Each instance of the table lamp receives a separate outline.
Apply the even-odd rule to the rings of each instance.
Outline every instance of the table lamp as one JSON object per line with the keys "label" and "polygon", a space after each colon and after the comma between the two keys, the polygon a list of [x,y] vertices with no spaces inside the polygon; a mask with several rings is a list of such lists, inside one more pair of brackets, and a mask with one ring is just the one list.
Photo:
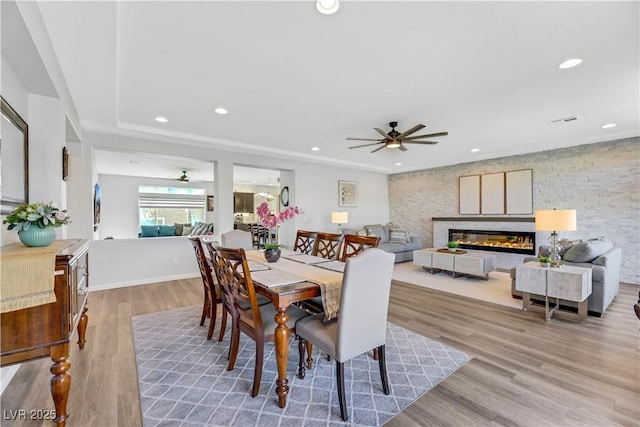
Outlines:
{"label": "table lamp", "polygon": [[341,230],[341,225],[343,224],[347,224],[348,222],[348,212],[332,212],[331,215],[331,222],[334,224],[338,224],[338,229]]}
{"label": "table lamp", "polygon": [[535,227],[536,231],[552,231],[549,240],[551,247],[551,267],[560,267],[560,257],[558,253],[558,236],[557,231],[576,231],[576,210],[543,210],[535,212]]}

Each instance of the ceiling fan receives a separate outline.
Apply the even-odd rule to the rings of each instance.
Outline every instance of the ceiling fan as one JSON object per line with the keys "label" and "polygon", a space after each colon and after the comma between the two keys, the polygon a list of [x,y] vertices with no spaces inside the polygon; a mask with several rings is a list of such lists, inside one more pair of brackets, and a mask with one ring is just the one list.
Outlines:
{"label": "ceiling fan", "polygon": [[401,133],[396,130],[398,123],[394,121],[388,124],[392,128],[390,132],[386,133],[378,128],[373,128],[384,137],[381,139],[354,138],[347,137],[346,140],[374,141],[378,141],[374,143],[348,147],[350,149],[383,144],[370,152],[373,153],[382,149],[383,148],[398,148],[402,151],[407,151],[407,148],[402,144],[424,144],[431,145],[439,143],[435,141],[426,141],[421,139],[448,135],[448,132],[442,132],[430,134],[411,136],[409,136],[425,127],[423,124],[419,124],[405,132]]}
{"label": "ceiling fan", "polygon": [[180,178],[176,179],[181,183],[188,183],[189,181],[189,177],[186,175],[186,171],[182,171],[183,173],[183,174]]}

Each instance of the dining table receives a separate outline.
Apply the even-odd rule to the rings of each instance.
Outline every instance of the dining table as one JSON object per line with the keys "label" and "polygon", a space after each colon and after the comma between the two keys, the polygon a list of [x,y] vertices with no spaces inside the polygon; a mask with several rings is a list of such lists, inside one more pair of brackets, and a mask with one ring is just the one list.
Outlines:
{"label": "dining table", "polygon": [[289,329],[286,325],[289,318],[287,311],[288,307],[293,303],[316,297],[321,295],[325,312],[325,320],[330,320],[336,317],[338,313],[342,286],[342,280],[345,263],[304,254],[281,248],[281,258],[276,262],[266,262],[263,251],[255,250],[245,251],[251,275],[256,291],[269,299],[276,309],[275,320],[277,325],[274,334],[277,370],[276,390],[279,408],[285,408],[289,388],[287,376],[287,366],[290,334]]}

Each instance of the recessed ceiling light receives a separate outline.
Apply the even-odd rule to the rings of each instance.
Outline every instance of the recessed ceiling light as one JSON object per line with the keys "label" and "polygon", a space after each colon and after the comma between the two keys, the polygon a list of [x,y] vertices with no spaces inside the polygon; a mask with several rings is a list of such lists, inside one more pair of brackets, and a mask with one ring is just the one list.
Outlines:
{"label": "recessed ceiling light", "polygon": [[168,121],[168,119],[164,117],[160,116],[156,116],[158,117],[155,117],[155,121],[162,123],[167,123]]}
{"label": "recessed ceiling light", "polygon": [[221,115],[225,115],[228,114],[228,110],[226,108],[222,107],[218,107],[214,110],[217,114]]}
{"label": "recessed ceiling light", "polygon": [[580,58],[571,58],[561,63],[559,66],[560,69],[566,69],[574,67],[582,63],[584,61]]}
{"label": "recessed ceiling light", "polygon": [[397,162],[399,163],[395,163],[395,166],[400,166],[403,164],[401,163]]}
{"label": "recessed ceiling light", "polygon": [[469,151],[473,152],[478,152],[481,150],[478,148],[474,148]]}
{"label": "recessed ceiling light", "polygon": [[256,183],[257,181],[256,180],[252,180],[252,183]]}
{"label": "recessed ceiling light", "polygon": [[334,14],[339,8],[339,0],[317,0],[316,4],[316,8],[321,14],[328,15]]}
{"label": "recessed ceiling light", "polygon": [[616,124],[612,123],[608,123],[610,124],[606,124],[601,127],[604,129],[606,129],[616,127]]}
{"label": "recessed ceiling light", "polygon": [[318,147],[312,147],[311,150],[314,151],[318,151],[321,149]]}

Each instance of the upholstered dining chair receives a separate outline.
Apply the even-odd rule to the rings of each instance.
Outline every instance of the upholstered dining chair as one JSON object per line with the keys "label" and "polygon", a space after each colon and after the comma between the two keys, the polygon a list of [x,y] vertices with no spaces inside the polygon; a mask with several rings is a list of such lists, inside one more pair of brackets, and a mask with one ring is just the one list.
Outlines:
{"label": "upholstered dining chair", "polygon": [[[344,421],[348,420],[345,389],[344,363],[354,357],[369,350],[377,348],[379,353],[378,361],[383,392],[388,395],[390,391],[386,368],[385,345],[390,288],[395,256],[380,249],[370,248],[358,255],[348,259],[345,267],[340,304],[340,311],[337,319],[330,322],[324,322],[324,316],[320,314],[303,318],[296,323],[296,332],[299,338],[299,376],[302,380],[305,375],[305,343],[310,341],[335,359],[338,394],[341,416]],[[311,363],[311,355],[306,360]]]}
{"label": "upholstered dining chair", "polygon": [[377,248],[381,238],[378,236],[360,236],[351,234],[347,234],[343,236],[343,241],[338,259],[340,261],[346,262],[347,259],[358,254],[366,249],[374,247]]}
{"label": "upholstered dining chair", "polygon": [[296,237],[293,250],[305,254],[311,254],[314,248],[315,240],[317,236],[316,232],[307,231],[303,230],[297,230]]}
{"label": "upholstered dining chair", "polygon": [[[240,331],[255,341],[256,346],[254,376],[251,397],[258,395],[262,373],[265,341],[274,341],[274,336],[276,325],[275,318],[276,310],[273,304],[259,305],[244,249],[237,248],[215,247],[216,255],[214,259],[214,267],[220,280],[220,285],[231,303],[233,323],[228,366],[227,370],[233,370],[238,352]],[[290,332],[295,334],[295,325],[297,321],[310,315],[307,312],[295,306],[290,306],[287,310],[288,317],[287,324]]]}
{"label": "upholstered dining chair", "polygon": [[[190,237],[189,239],[193,245],[197,261],[203,282],[204,290],[204,299],[203,310],[201,318],[200,325],[204,325],[206,318],[210,318],[210,322],[207,337],[208,341],[212,338],[217,316],[217,304],[223,302],[221,290],[214,280],[212,274],[212,270],[203,248],[202,243],[199,237]],[[226,311],[223,311],[222,320],[218,341],[222,341],[226,327],[226,319],[227,321]]]}
{"label": "upholstered dining chair", "polygon": [[246,250],[250,250],[253,249],[253,240],[251,232],[235,229],[228,232],[221,234],[221,240],[222,246],[226,247],[235,248],[242,248]]}
{"label": "upholstered dining chair", "polygon": [[341,234],[325,233],[321,233],[317,233],[313,249],[311,255],[319,256],[320,257],[333,260],[337,259],[339,252],[343,236]]}

